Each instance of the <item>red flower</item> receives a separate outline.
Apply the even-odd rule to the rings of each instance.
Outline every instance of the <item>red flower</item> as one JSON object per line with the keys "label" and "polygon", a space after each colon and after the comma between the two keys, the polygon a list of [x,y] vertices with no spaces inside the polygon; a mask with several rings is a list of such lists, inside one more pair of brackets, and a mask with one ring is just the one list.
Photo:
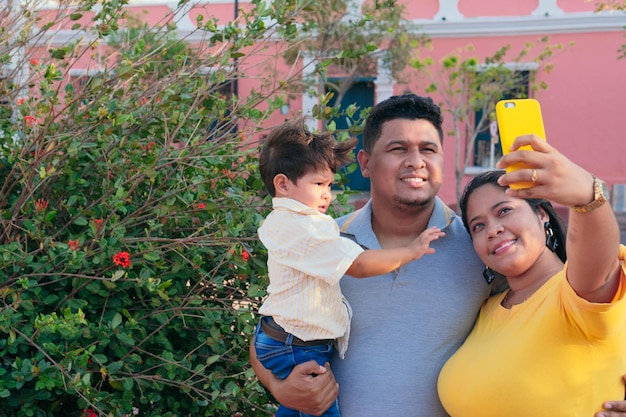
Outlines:
{"label": "red flower", "polygon": [[83,412],[84,416],[87,417],[97,417],[97,414],[91,409],[84,409]]}
{"label": "red flower", "polygon": [[95,225],[97,231],[99,231],[100,230],[102,226],[103,220],[104,219],[100,218],[98,219],[94,219],[93,221]]}
{"label": "red flower", "polygon": [[196,204],[196,209],[201,210],[199,209],[204,209],[206,206],[207,205],[203,202]]}
{"label": "red flower", "polygon": [[22,105],[25,101],[25,98],[21,97],[22,98],[18,98],[17,102],[16,102],[18,106]]}
{"label": "red flower", "polygon": [[235,179],[236,176],[237,175],[230,170],[228,169],[222,169],[221,171],[223,175],[224,175],[230,179],[232,180]]}
{"label": "red flower", "polygon": [[39,61],[38,63],[38,60],[33,58],[33,59],[30,60],[31,65],[38,65]]}
{"label": "red flower", "polygon": [[123,267],[121,268],[126,268],[130,267],[130,257],[129,253],[125,251],[121,251],[121,252],[116,253],[113,258],[114,263],[117,265]]}
{"label": "red flower", "polygon": [[31,115],[28,115],[24,116],[24,121],[26,122],[27,126],[31,127],[33,124],[37,122],[37,118]]}
{"label": "red flower", "polygon": [[78,240],[69,240],[68,243],[69,248],[73,251],[77,251],[80,245]]}
{"label": "red flower", "polygon": [[37,212],[40,212],[46,209],[47,208],[49,203],[45,199],[41,198],[35,201],[35,208]]}
{"label": "red flower", "polygon": [[250,258],[250,254],[245,250],[243,250],[241,255],[243,260],[247,262],[248,262]]}

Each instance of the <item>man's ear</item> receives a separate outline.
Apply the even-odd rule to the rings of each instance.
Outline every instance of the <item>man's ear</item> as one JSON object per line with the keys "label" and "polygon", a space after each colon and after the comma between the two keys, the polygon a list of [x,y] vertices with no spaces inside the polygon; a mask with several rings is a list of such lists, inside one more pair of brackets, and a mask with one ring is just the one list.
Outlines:
{"label": "man's ear", "polygon": [[357,159],[360,167],[361,173],[364,178],[368,178],[369,176],[369,167],[368,169],[369,156],[367,152],[363,149],[360,149],[357,155]]}
{"label": "man's ear", "polygon": [[290,182],[288,178],[287,178],[285,174],[280,173],[275,176],[273,180],[274,187],[276,191],[276,196],[279,197],[285,196],[288,194]]}

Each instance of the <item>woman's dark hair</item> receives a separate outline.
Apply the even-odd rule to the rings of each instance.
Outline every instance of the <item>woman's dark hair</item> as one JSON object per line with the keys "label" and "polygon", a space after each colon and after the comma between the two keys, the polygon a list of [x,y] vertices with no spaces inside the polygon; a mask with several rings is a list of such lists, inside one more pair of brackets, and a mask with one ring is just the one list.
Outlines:
{"label": "woman's dark hair", "polygon": [[[524,199],[535,213],[539,214],[541,208],[549,215],[549,222],[552,228],[555,238],[558,243],[555,252],[564,263],[566,260],[566,228],[564,223],[550,202],[544,199]],[[466,186],[460,201],[460,208],[464,225],[469,234],[470,231],[467,216],[467,206],[469,198],[475,190],[485,185],[493,185],[505,189],[508,187],[500,185],[497,181],[506,171],[495,170],[482,173],[473,178]]]}

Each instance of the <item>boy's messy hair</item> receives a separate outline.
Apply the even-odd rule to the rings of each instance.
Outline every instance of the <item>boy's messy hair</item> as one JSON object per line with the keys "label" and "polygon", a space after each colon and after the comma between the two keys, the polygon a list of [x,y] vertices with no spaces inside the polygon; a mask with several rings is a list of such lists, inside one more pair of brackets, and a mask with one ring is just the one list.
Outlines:
{"label": "boy's messy hair", "polygon": [[334,173],[340,168],[352,161],[351,153],[357,142],[356,138],[340,142],[336,141],[331,133],[312,133],[306,128],[304,119],[298,119],[292,122],[288,122],[273,129],[264,141],[259,158],[259,165],[261,176],[270,195],[274,197],[276,192],[273,182],[275,176],[282,173],[294,184],[311,170],[323,169],[328,168]]}

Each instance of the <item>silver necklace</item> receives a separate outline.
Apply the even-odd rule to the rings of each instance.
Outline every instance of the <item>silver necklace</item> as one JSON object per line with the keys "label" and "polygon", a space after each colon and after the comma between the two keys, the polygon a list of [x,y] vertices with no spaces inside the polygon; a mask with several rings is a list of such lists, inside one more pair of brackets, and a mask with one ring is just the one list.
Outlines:
{"label": "silver necklace", "polygon": [[517,303],[513,304],[513,303],[509,301],[512,291],[509,289],[505,295],[501,303],[502,306],[510,309],[512,306],[521,304],[525,302],[530,296],[530,295],[525,298],[521,301]]}
{"label": "silver necklace", "polygon": [[501,303],[503,307],[507,308],[511,308],[512,306],[509,301],[509,297],[511,293],[511,292],[510,288],[505,295]]}

